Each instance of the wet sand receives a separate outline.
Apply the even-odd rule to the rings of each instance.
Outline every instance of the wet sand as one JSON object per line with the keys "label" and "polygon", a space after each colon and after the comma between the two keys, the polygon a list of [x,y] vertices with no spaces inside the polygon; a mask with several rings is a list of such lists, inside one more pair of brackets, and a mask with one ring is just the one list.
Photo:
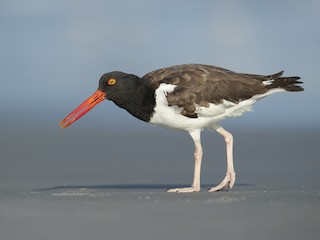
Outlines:
{"label": "wet sand", "polygon": [[[191,140],[181,133],[157,132],[148,133],[109,134],[110,141],[105,139],[105,135],[100,133],[40,133],[16,137],[11,134],[3,135],[2,148],[0,187],[0,239],[69,239],[243,239],[317,239],[320,234],[320,184],[317,142],[319,134],[300,132],[278,134],[274,132],[236,132],[235,158],[237,173],[236,187],[228,192],[209,193],[204,191],[221,180],[225,171],[225,159],[223,142],[220,138],[209,133],[204,134],[203,190],[199,193],[177,194],[167,193],[162,189],[190,184],[193,168],[192,156],[193,148]],[[142,145],[147,147],[141,150]]]}

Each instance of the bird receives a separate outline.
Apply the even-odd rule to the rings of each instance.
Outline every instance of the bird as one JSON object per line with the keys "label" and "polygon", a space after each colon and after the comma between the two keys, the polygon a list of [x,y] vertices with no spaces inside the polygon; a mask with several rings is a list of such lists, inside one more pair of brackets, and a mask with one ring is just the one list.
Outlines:
{"label": "bird", "polygon": [[166,128],[184,131],[190,135],[194,143],[194,173],[192,186],[168,189],[165,191],[178,193],[193,192],[201,191],[200,176],[203,151],[201,141],[201,132],[205,129],[215,131],[224,138],[226,146],[226,162],[227,168],[225,177],[219,184],[208,189],[209,192],[228,191],[234,186],[236,178],[233,160],[233,135],[222,127],[219,123],[224,119],[232,117],[238,117],[251,110],[254,104],[259,100],[265,97],[278,92],[296,92],[305,90],[299,84],[303,84],[298,76],[286,77],[282,76],[284,71],[269,75],[264,75],[240,73],[212,65],[198,64],[181,64],[152,71],[141,77],[119,71],[114,71],[103,74],[99,81],[98,89],[87,99],[61,121],[60,126],[65,128],[72,124],[102,101],[109,100],[135,117],[145,122]]}

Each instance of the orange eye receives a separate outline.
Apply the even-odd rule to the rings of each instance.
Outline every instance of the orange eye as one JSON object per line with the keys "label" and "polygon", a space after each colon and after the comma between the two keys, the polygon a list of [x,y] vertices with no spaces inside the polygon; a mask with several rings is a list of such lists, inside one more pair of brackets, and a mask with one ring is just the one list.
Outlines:
{"label": "orange eye", "polygon": [[115,85],[116,84],[116,80],[112,78],[108,80],[107,84],[110,85]]}

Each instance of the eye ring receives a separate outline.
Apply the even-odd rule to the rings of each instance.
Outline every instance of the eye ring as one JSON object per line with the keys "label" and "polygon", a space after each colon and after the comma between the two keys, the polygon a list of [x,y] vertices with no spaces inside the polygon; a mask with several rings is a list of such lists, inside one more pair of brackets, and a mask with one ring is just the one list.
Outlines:
{"label": "eye ring", "polygon": [[110,78],[107,83],[107,84],[111,86],[116,84],[116,79],[112,78]]}

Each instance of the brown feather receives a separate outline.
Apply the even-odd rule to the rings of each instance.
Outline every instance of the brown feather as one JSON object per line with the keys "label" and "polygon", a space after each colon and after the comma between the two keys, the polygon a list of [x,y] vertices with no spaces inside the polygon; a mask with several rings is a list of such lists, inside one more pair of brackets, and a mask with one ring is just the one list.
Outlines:
{"label": "brown feather", "polygon": [[[167,95],[168,104],[182,108],[182,114],[189,117],[197,117],[196,110],[197,105],[200,106],[209,107],[209,103],[218,104],[225,100],[236,103],[250,98],[256,95],[265,93],[271,89],[276,88],[282,88],[288,91],[299,91],[304,90],[300,87],[293,84],[302,83],[297,81],[297,77],[282,77],[283,71],[270,76],[241,73],[238,73],[218,67],[208,65],[196,64],[186,64],[184,65],[178,65],[153,71],[145,75],[143,78],[148,79],[151,86],[156,88],[162,83],[172,84],[177,86],[173,92]],[[275,80],[272,84],[266,85],[262,83],[269,80]]]}

